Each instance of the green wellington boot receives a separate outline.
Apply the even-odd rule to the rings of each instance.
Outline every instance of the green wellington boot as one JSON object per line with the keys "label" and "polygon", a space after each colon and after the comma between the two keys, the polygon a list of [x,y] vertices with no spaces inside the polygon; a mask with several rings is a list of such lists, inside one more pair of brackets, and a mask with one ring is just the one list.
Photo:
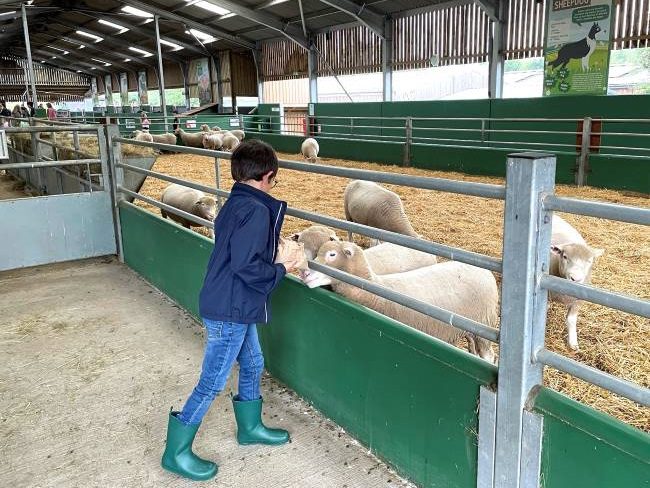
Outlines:
{"label": "green wellington boot", "polygon": [[242,445],[256,444],[277,445],[283,444],[289,441],[289,434],[286,430],[278,429],[268,429],[262,422],[261,416],[262,402],[262,398],[250,401],[239,401],[236,395],[232,401],[238,429],[237,434],[238,443]]}
{"label": "green wellington boot", "polygon": [[218,467],[215,463],[205,460],[195,455],[192,451],[192,445],[200,424],[186,425],[181,422],[176,416],[179,412],[170,412],[169,416],[166,447],[165,451],[162,457],[161,464],[164,469],[187,478],[198,481],[207,480],[214,477],[217,473]]}

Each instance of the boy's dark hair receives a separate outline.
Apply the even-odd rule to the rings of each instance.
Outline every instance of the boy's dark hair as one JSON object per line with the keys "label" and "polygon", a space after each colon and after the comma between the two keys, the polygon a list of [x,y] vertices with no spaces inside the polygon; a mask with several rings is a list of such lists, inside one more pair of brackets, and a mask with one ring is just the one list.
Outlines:
{"label": "boy's dark hair", "polygon": [[251,180],[261,181],[264,175],[272,171],[272,177],[276,175],[278,171],[278,160],[274,150],[269,144],[259,140],[253,139],[241,143],[232,153],[231,162],[231,173],[234,180],[239,182],[244,181]]}

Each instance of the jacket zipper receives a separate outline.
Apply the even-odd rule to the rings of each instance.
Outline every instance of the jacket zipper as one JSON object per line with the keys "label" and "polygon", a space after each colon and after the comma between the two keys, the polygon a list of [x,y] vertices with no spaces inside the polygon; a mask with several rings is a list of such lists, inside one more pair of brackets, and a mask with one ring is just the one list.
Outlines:
{"label": "jacket zipper", "polygon": [[[280,205],[280,208],[276,217],[273,229],[273,241],[275,241],[275,233],[278,221],[282,211],[282,205]],[[265,300],[265,322],[268,322],[267,302]],[[276,256],[276,247],[273,247],[272,261],[274,261]]]}
{"label": "jacket zipper", "polygon": [[[275,241],[275,233],[277,225],[280,215],[282,211],[282,205],[280,205],[280,208],[276,217],[273,229],[273,238]],[[274,247],[273,251],[273,255],[272,259],[275,260],[276,254],[276,248]]]}

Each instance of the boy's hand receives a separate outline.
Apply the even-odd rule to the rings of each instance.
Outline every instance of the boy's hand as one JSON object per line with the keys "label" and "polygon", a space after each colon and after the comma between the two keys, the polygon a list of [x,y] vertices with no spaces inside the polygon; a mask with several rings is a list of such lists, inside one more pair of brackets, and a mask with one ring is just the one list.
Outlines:
{"label": "boy's hand", "polygon": [[296,270],[298,267],[299,262],[295,260],[292,259],[287,261],[281,262],[285,268],[287,273],[290,273]]}

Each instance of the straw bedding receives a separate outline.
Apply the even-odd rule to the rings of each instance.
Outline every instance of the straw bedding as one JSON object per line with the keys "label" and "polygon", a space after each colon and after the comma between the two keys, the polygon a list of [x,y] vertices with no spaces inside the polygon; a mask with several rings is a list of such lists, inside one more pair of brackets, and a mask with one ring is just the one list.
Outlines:
{"label": "straw bedding", "polygon": [[[578,321],[580,351],[571,351],[565,344],[566,328],[564,322],[565,308],[553,302],[548,309],[547,347],[569,357],[650,388],[650,320],[583,302]],[[440,192],[385,185],[400,195],[416,231],[431,240],[498,257],[502,249],[503,202]],[[607,253],[595,264],[592,281],[595,286],[648,299],[650,295],[650,237],[646,227],[566,214],[562,216],[579,230],[591,246],[605,248]],[[343,219],[343,190],[349,179],[285,170],[281,170],[278,176],[279,183],[273,191],[275,197],[288,201],[290,206],[313,211]],[[546,368],[545,384],[575,399],[599,409],[643,430],[650,431],[650,410],[565,374]],[[209,185],[215,184],[214,159],[184,154],[159,156],[153,170]],[[559,195],[637,206],[648,207],[650,199],[643,194],[559,185],[557,189]],[[323,158],[323,164],[499,184],[504,184],[503,178],[470,176],[457,173],[431,171]],[[141,193],[158,199],[167,182],[147,178]],[[282,229],[285,235],[305,228],[309,223],[288,216]],[[228,190],[232,184],[228,160],[221,160],[221,187]],[[300,155],[280,154],[283,159],[300,159]],[[158,209],[139,203],[158,214]],[[341,238],[347,234],[339,231]]]}

